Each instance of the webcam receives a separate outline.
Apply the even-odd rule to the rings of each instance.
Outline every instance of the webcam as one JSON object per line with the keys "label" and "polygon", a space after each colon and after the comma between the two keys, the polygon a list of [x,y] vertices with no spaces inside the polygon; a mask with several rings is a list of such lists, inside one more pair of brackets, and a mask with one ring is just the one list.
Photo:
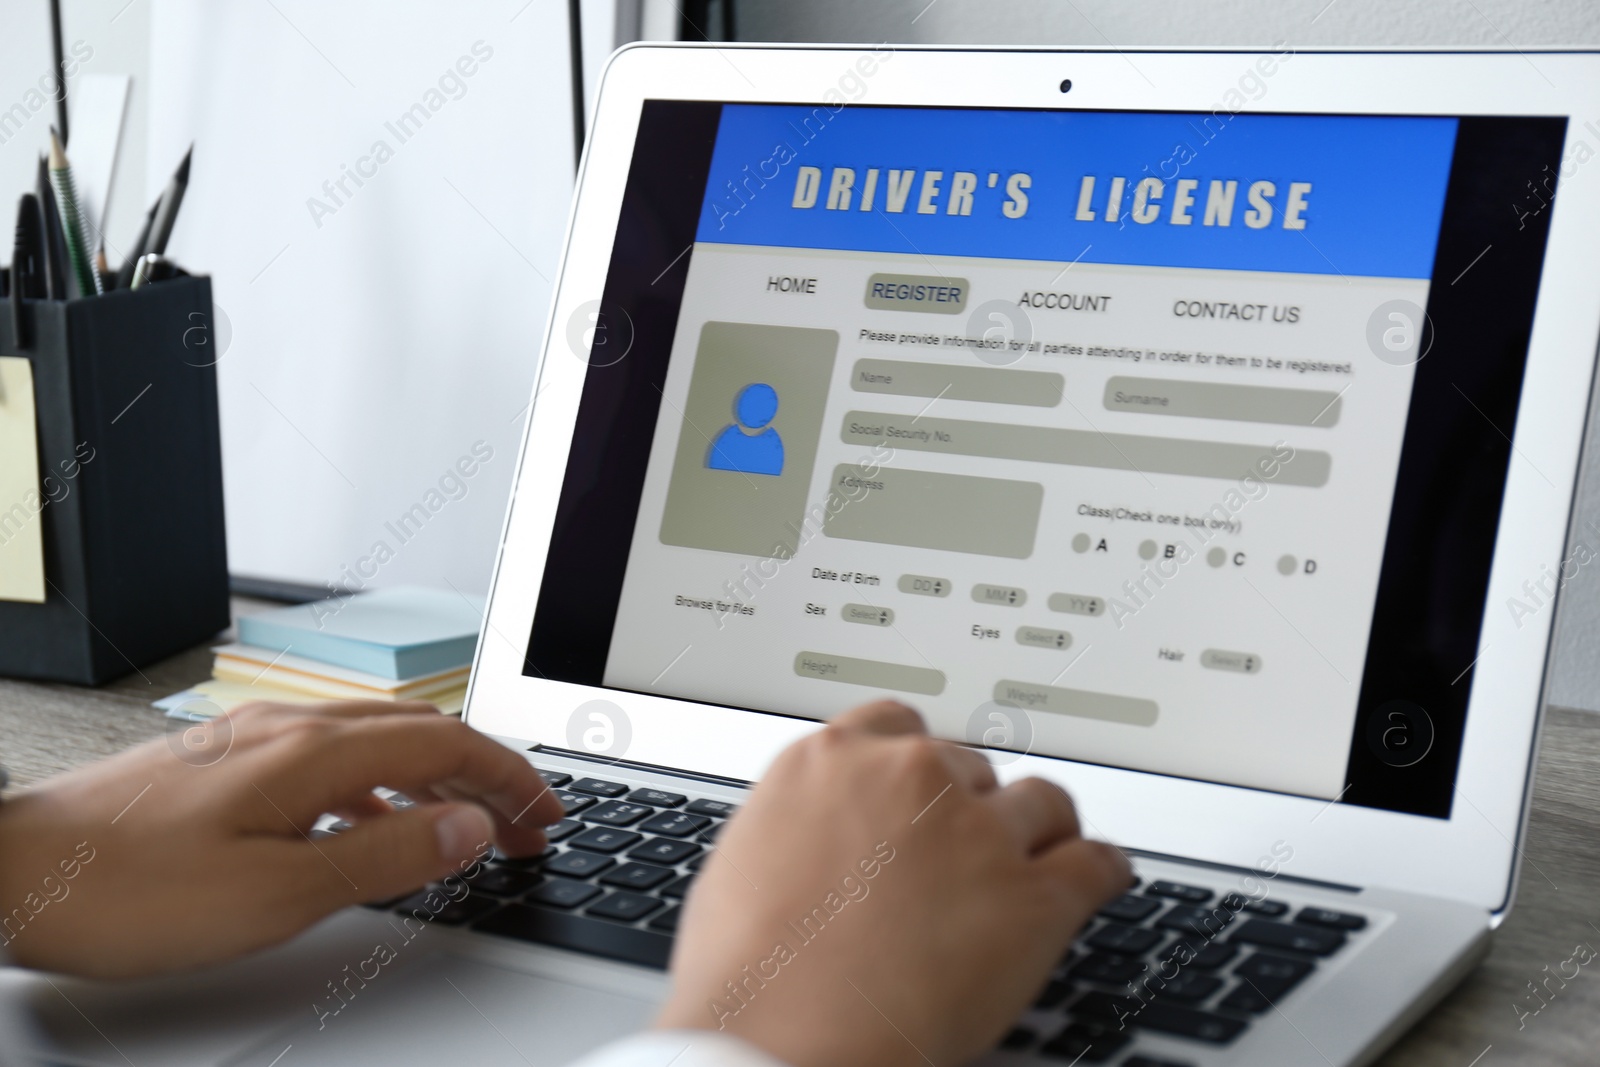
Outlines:
{"label": "webcam", "polygon": [[1071,79],[1063,79],[1059,85],[1060,92],[1064,94],[1070,91],[1072,87],[1072,83]]}

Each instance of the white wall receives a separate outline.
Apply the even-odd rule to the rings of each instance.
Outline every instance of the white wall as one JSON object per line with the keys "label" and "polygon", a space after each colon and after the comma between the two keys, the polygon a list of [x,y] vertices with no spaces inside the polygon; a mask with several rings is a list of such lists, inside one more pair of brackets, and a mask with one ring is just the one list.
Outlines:
{"label": "white wall", "polygon": [[153,188],[192,140],[196,146],[190,188],[171,247],[177,261],[212,276],[219,322],[227,316],[232,340],[217,350],[230,567],[237,574],[356,587],[413,583],[482,594],[487,588],[530,395],[572,188],[574,153],[566,4],[523,0],[362,0],[329,5],[310,0],[218,5],[202,0],[140,0],[150,6],[153,86],[147,178]]}

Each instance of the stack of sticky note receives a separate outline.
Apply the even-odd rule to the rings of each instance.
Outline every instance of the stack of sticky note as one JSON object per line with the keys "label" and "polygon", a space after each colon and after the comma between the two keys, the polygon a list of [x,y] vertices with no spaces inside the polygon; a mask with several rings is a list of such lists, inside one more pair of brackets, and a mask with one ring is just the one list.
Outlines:
{"label": "stack of sticky note", "polygon": [[425,588],[394,587],[278,609],[238,619],[238,641],[214,649],[213,679],[156,703],[175,718],[200,719],[256,700],[308,703],[332,700],[429,701],[448,714],[460,713],[483,614],[483,601]]}

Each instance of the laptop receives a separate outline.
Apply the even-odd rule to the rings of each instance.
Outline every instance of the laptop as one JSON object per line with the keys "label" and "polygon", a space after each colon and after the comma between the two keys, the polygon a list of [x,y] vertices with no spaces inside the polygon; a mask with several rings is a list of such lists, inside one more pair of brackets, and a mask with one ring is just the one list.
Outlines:
{"label": "laptop", "polygon": [[347,910],[282,948],[208,973],[120,988],[9,977],[11,992],[34,1000],[56,1063],[560,1063],[647,1023],[662,994],[679,905],[749,787],[784,746],[850,706],[887,694],[919,707],[933,732],[984,752],[1003,779],[1039,774],[1071,790],[1088,831],[1128,850],[1140,882],[1094,918],[988,1063],[1105,1062],[1131,1067],[1369,1062],[1475,966],[1513,903],[1549,645],[1600,328],[1591,246],[1600,228],[1600,61],[1588,54],[1343,53],[646,46],[624,49],[606,68],[464,718],[529,755],[568,806],[545,857],[493,864],[460,891]]}

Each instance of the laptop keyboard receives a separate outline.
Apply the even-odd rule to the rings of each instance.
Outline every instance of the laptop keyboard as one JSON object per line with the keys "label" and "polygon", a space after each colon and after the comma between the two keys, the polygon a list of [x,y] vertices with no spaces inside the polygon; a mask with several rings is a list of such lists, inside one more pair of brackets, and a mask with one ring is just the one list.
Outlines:
{"label": "laptop keyboard", "polygon": [[[1263,899],[1197,884],[1136,880],[1130,891],[1103,907],[1064,957],[1023,1020],[1005,1037],[1000,1048],[1074,1062],[1113,1062],[1142,1030],[1213,1046],[1228,1044],[1364,930],[1368,919],[1358,914]],[[414,918],[665,969],[684,898],[736,804],[551,770],[540,771],[566,808],[566,817],[546,829],[550,843],[540,856],[513,859],[497,853],[468,881],[466,894],[434,886],[398,899],[368,905]],[[1118,1061],[1122,1067],[1185,1067],[1185,1060],[1136,1055]],[[399,808],[412,803],[398,794],[389,799]]]}

